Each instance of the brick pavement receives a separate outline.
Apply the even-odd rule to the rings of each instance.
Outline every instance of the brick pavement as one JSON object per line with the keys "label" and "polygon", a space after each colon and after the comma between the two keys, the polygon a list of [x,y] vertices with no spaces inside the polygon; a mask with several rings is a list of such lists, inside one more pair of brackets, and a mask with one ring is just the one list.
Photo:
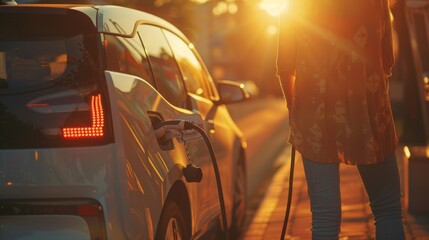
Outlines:
{"label": "brick pavement", "polygon": [[[279,157],[279,161],[283,161],[270,179],[265,182],[251,202],[248,210],[249,222],[248,227],[243,239],[246,240],[262,240],[280,239],[288,194],[289,163],[290,155],[290,149],[287,148]],[[368,202],[367,196],[356,167],[342,164],[340,169],[342,200],[342,221],[340,237],[341,240],[364,239],[374,239],[374,229],[373,220]],[[304,173],[301,159],[297,153],[294,177],[294,185],[291,209],[286,239],[311,239],[311,232],[310,228],[311,220],[311,216]],[[404,211],[404,217],[407,240],[412,239],[420,240],[429,239],[429,216],[413,216]]]}

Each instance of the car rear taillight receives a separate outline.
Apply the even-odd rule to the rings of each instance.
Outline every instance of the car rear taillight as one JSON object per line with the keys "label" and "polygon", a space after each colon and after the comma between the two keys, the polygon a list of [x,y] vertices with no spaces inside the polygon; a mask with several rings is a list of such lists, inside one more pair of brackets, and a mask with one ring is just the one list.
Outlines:
{"label": "car rear taillight", "polygon": [[78,205],[77,207],[77,211],[78,215],[82,217],[86,217],[97,216],[101,208],[93,205]]}
{"label": "car rear taillight", "polygon": [[104,129],[105,121],[102,103],[100,94],[95,96],[91,96],[90,110],[91,118],[91,126],[84,126],[72,127],[62,128],[62,134],[65,139],[93,138],[98,138],[104,136]]}
{"label": "car rear taillight", "polygon": [[[97,89],[91,88],[81,88],[79,89],[71,89],[38,96],[25,103],[26,111],[30,110],[31,117],[30,121],[34,121],[35,128],[38,134],[32,134],[39,138],[38,142],[47,143],[51,143],[55,146],[84,146],[97,145],[110,142],[112,133],[109,129],[109,107],[105,101],[103,93]],[[46,140],[44,142],[39,140]]]}

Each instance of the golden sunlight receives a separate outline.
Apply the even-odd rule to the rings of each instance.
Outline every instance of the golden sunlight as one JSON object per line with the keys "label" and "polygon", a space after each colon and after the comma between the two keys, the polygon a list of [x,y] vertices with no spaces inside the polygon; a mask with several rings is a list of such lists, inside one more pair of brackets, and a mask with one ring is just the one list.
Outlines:
{"label": "golden sunlight", "polygon": [[262,0],[259,6],[264,10],[270,15],[274,17],[278,16],[283,12],[287,10],[289,2],[288,0]]}

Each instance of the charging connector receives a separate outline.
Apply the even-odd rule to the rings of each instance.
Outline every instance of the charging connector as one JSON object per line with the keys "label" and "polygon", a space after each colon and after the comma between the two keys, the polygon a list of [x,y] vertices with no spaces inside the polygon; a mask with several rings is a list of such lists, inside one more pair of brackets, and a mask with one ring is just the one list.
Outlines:
{"label": "charging connector", "polygon": [[[155,130],[155,134],[157,139],[165,138],[168,139],[177,138],[178,140],[182,140],[182,137],[192,135],[196,135],[193,133],[197,133],[193,130],[192,126],[192,123],[185,120],[168,120],[170,121],[165,121],[158,123],[154,126]],[[198,136],[193,136],[196,137],[200,137],[198,133]]]}

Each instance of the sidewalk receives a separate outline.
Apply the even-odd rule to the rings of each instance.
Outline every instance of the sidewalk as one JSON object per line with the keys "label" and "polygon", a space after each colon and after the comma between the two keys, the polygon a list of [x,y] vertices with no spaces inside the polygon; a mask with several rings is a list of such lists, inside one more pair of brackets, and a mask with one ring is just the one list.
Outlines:
{"label": "sidewalk", "polygon": [[[279,161],[283,161],[283,163],[270,180],[262,187],[256,198],[262,199],[258,206],[253,206],[256,209],[248,211],[249,221],[248,228],[244,236],[244,240],[262,240],[280,239],[286,207],[286,203],[288,195],[288,185],[290,158],[290,149],[286,149],[279,157]],[[374,239],[374,229],[373,220],[368,202],[367,196],[356,167],[340,164],[340,170],[342,201],[342,221],[340,237],[341,240],[362,239]],[[311,239],[311,216],[304,173],[302,163],[299,154],[297,154],[294,177],[294,185],[291,211],[286,235],[286,239]],[[404,211],[404,217],[407,240],[412,239],[422,240],[429,239],[429,216],[413,216]],[[249,207],[251,209],[254,203],[250,202]]]}

